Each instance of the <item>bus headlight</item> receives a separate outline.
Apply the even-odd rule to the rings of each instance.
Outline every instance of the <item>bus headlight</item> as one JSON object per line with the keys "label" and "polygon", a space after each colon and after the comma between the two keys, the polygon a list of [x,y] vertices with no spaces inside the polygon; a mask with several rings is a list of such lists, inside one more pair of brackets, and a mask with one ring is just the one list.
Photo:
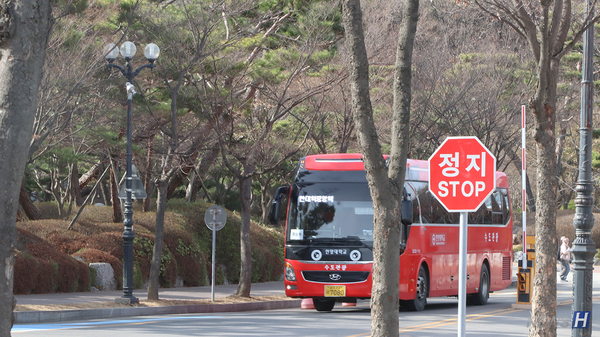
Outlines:
{"label": "bus headlight", "polygon": [[286,262],[285,265],[285,277],[287,281],[296,281],[296,278],[295,271],[292,265]]}

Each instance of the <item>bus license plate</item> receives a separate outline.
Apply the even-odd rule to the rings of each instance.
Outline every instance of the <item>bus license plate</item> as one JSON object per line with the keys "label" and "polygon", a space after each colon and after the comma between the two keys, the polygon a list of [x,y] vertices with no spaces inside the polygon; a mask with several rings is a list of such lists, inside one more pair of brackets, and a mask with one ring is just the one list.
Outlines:
{"label": "bus license plate", "polygon": [[324,296],[327,297],[345,297],[346,295],[346,287],[342,285],[341,286],[325,285],[325,291]]}

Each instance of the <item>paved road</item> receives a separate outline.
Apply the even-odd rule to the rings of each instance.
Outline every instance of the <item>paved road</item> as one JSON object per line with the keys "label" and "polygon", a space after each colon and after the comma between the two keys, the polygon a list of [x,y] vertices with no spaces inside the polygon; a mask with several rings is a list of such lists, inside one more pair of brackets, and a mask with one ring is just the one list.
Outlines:
{"label": "paved road", "polygon": [[[33,337],[70,336],[102,337],[109,336],[145,337],[158,336],[174,337],[187,336],[323,336],[364,337],[370,335],[370,311],[367,301],[360,301],[356,307],[343,308],[337,306],[332,313],[320,313],[313,310],[296,309],[210,314],[148,316],[52,324],[17,324],[13,330],[13,336]],[[516,289],[508,289],[491,295],[488,306],[467,306],[466,336],[526,336],[530,322],[529,310],[510,308],[516,300]],[[457,334],[457,304],[455,298],[430,299],[425,311],[421,312],[400,312],[400,327],[399,336],[407,337],[436,336],[452,336]],[[557,296],[558,306],[557,314],[558,336],[566,337],[571,335],[570,318],[572,287],[571,283],[559,283]],[[593,318],[597,331],[593,331],[593,336],[600,337],[600,277],[596,277],[594,284],[594,299]]]}

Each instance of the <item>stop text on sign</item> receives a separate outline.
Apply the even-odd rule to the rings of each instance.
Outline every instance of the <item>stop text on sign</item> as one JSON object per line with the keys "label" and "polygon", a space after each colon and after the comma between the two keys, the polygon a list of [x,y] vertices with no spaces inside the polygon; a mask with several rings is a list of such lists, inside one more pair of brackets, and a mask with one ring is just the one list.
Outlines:
{"label": "stop text on sign", "polygon": [[[464,197],[470,197],[474,194],[476,197],[486,190],[486,184],[484,180],[474,181],[465,180],[467,181],[451,180],[459,175],[460,161],[459,153],[455,152],[454,154],[442,154],[438,155],[444,160],[439,165],[442,169],[442,175],[449,180],[440,180],[438,184],[438,196],[443,197],[449,196],[456,197],[458,192]],[[485,151],[478,155],[466,155],[469,163],[465,170],[467,172],[474,170],[481,173],[481,178],[485,178],[486,155]]]}
{"label": "stop text on sign", "polygon": [[475,211],[495,189],[495,158],[487,148],[475,137],[448,137],[429,159],[429,189],[432,194],[449,212],[468,212]]}

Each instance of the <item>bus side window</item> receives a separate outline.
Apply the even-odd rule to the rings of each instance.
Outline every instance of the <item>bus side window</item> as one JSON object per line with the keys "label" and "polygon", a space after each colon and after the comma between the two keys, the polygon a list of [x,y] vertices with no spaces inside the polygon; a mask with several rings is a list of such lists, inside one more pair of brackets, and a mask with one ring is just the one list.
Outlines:
{"label": "bus side window", "polygon": [[503,201],[503,225],[507,225],[509,220],[511,217],[510,204],[511,206],[508,194],[506,190],[501,190],[501,193]]}
{"label": "bus side window", "polygon": [[492,195],[490,195],[477,211],[469,215],[469,223],[474,224],[502,224],[504,216],[503,211],[503,202],[501,194],[497,191],[494,191]]}
{"label": "bus side window", "polygon": [[492,209],[491,208],[492,223],[495,224],[503,224],[503,199],[499,191],[495,191],[490,197],[491,201]]}
{"label": "bus side window", "polygon": [[[486,217],[487,209],[485,203],[484,203],[474,212],[468,212],[468,223],[471,224],[482,224],[486,223]],[[491,222],[491,217],[490,219],[490,224]]]}

